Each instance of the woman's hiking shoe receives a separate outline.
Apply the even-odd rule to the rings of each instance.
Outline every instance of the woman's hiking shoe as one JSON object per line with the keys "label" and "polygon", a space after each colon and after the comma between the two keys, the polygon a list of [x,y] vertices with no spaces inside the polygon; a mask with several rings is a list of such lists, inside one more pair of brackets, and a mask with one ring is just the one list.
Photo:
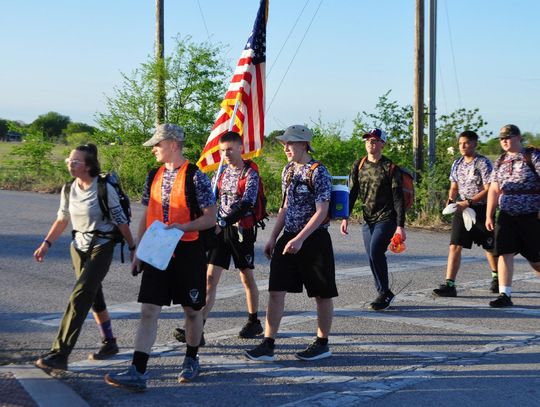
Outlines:
{"label": "woman's hiking shoe", "polygon": [[119,349],[116,342],[116,337],[111,339],[102,339],[102,345],[98,351],[89,355],[88,358],[91,360],[104,360],[109,358],[113,356],[119,352]]}
{"label": "woman's hiking shoe", "polygon": [[194,359],[193,357],[186,356],[184,360],[182,365],[182,369],[178,379],[179,383],[185,383],[190,382],[198,376],[200,370],[200,366],[198,357]]}
{"label": "woman's hiking shoe", "polygon": [[379,296],[370,304],[369,308],[376,311],[387,309],[391,304],[395,296],[394,295],[390,290],[386,291],[386,292],[379,294]]}
{"label": "woman's hiking shoe", "polygon": [[441,284],[438,288],[433,290],[433,296],[440,297],[455,297],[457,296],[457,292],[455,286],[449,286],[446,284]]}
{"label": "woman's hiking shoe", "polygon": [[328,345],[323,345],[315,341],[311,344],[303,351],[296,353],[295,356],[299,359],[307,361],[310,361],[322,359],[332,356],[331,352]]}
{"label": "woman's hiking shoe", "polygon": [[36,366],[44,370],[67,370],[68,366],[68,356],[61,354],[62,353],[52,351],[45,355],[39,358],[35,363]]}
{"label": "woman's hiking shoe", "polygon": [[117,373],[108,373],[104,376],[105,382],[112,386],[125,388],[134,391],[143,392],[146,388],[146,383],[148,379],[148,373],[141,373],[137,371],[134,365],[130,365],[130,366],[127,370]]}
{"label": "woman's hiking shoe", "polygon": [[257,319],[255,322],[248,321],[243,327],[239,333],[239,337],[241,338],[248,339],[254,338],[259,335],[263,333],[263,328],[260,320]]}
{"label": "woman's hiking shoe", "polygon": [[508,307],[513,306],[513,302],[511,301],[511,297],[503,293],[500,293],[498,298],[494,300],[489,302],[490,307],[499,308]]}
{"label": "woman's hiking shoe", "polygon": [[491,283],[490,286],[490,291],[493,293],[498,293],[499,291],[499,283],[498,278],[493,278]]}
{"label": "woman's hiking shoe", "polygon": [[274,351],[274,345],[272,345],[267,341],[263,340],[258,346],[250,350],[245,351],[244,355],[251,360],[260,361],[270,362],[275,360]]}
{"label": "woman's hiking shoe", "polygon": [[[186,343],[185,329],[181,328],[175,328],[174,332],[173,330],[173,335],[176,340],[182,343]],[[198,346],[201,347],[205,346],[205,342],[204,333],[203,331],[201,338],[201,340]]]}

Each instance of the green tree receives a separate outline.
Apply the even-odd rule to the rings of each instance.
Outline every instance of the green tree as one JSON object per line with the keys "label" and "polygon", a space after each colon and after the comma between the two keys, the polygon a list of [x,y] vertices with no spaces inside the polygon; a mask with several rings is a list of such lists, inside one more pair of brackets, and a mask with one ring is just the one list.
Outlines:
{"label": "green tree", "polygon": [[47,141],[51,141],[60,140],[63,130],[67,128],[67,127],[70,122],[70,117],[62,115],[56,112],[51,112],[38,116],[38,118],[32,122],[31,127],[32,129],[41,133]]}
{"label": "green tree", "polygon": [[[165,121],[182,125],[186,132],[186,153],[192,159],[197,159],[205,143],[214,121],[226,89],[225,85],[228,71],[220,53],[221,47],[207,43],[194,44],[190,37],[182,38],[178,37],[172,55],[166,57],[164,61],[166,99],[165,106]],[[123,74],[123,84],[115,89],[115,95],[106,99],[107,113],[98,113],[97,122],[103,130],[99,136],[103,141],[138,145],[151,136],[151,132],[155,125],[155,97],[157,90],[156,79],[161,67],[154,59],[150,59],[133,72],[130,76]]]}
{"label": "green tree", "polygon": [[8,127],[8,121],[1,119],[0,120],[0,140],[4,140],[5,139],[9,128]]}

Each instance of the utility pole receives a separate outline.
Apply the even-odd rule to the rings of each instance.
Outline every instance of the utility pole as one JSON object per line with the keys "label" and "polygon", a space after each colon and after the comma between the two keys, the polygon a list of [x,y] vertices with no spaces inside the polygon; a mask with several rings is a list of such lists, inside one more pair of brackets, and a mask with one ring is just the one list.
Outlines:
{"label": "utility pole", "polygon": [[424,122],[424,0],[416,0],[415,27],[415,65],[414,88],[413,125],[413,154],[415,175],[415,181],[418,183],[420,179],[420,173],[423,169],[423,144]]}
{"label": "utility pole", "polygon": [[162,124],[165,119],[165,97],[164,50],[164,0],[156,0],[156,33],[155,50],[157,73],[156,104],[156,124]]}
{"label": "utility pole", "polygon": [[429,151],[429,167],[432,168],[435,162],[436,156],[436,54],[437,32],[437,0],[430,0],[429,21],[429,78],[428,101],[428,107]]}

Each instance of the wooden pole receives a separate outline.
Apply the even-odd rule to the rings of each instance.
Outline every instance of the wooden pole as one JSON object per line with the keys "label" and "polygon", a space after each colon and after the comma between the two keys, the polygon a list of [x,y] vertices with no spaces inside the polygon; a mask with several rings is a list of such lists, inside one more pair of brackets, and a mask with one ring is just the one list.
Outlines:
{"label": "wooden pole", "polygon": [[415,174],[415,180],[418,184],[420,180],[420,174],[423,169],[423,144],[424,122],[424,0],[416,0],[415,35],[415,65],[414,88],[413,123],[413,153]]}
{"label": "wooden pole", "polygon": [[429,76],[428,99],[428,124],[429,168],[432,168],[435,162],[436,154],[436,55],[437,33],[437,0],[430,0],[429,17]]}
{"label": "wooden pole", "polygon": [[156,123],[159,124],[163,123],[165,119],[165,96],[164,53],[164,0],[156,0],[156,31],[155,50],[157,75],[156,102]]}

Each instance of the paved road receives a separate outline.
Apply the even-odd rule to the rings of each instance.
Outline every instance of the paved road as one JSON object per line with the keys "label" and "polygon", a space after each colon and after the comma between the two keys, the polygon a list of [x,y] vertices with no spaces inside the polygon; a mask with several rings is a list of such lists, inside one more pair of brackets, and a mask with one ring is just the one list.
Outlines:
{"label": "paved road", "polygon": [[[68,232],[55,244],[44,264],[33,263],[31,254],[46,232],[57,210],[59,196],[0,191],[0,364],[14,363],[0,369],[0,405],[6,387],[16,391],[13,376],[46,406],[47,395],[65,394],[65,405],[73,405],[76,400],[89,406],[186,406],[196,405],[219,406],[227,404],[240,406],[309,405],[326,406],[385,405],[446,406],[467,405],[537,405],[540,398],[540,341],[538,318],[540,314],[540,281],[520,257],[517,262],[513,308],[500,310],[487,308],[487,302],[494,296],[487,291],[490,276],[481,249],[467,250],[458,282],[459,298],[433,300],[430,291],[443,280],[448,239],[448,232],[409,231],[407,252],[390,256],[392,289],[399,294],[392,308],[385,312],[370,312],[366,306],[375,296],[371,275],[361,245],[360,227],[354,225],[349,237],[339,236],[337,223],[331,227],[336,256],[339,296],[335,302],[335,317],[331,339],[333,358],[309,363],[296,360],[293,355],[312,340],[315,326],[313,302],[302,295],[289,295],[276,351],[279,360],[271,365],[244,360],[241,353],[258,341],[237,339],[237,334],[245,319],[245,302],[236,272],[224,273],[218,294],[218,300],[205,329],[207,345],[199,351],[204,371],[196,383],[181,386],[176,380],[185,347],[172,340],[171,331],[182,323],[180,310],[174,307],[163,312],[153,356],[149,366],[151,376],[148,392],[136,395],[107,386],[102,379],[104,373],[124,368],[129,364],[134,333],[138,318],[137,294],[139,279],[130,275],[127,266],[115,261],[105,282],[106,297],[114,316],[113,327],[122,348],[122,353],[111,361],[89,362],[85,357],[97,347],[98,333],[92,320],[85,325],[77,347],[70,359],[70,370],[53,380],[31,368],[31,361],[49,348],[73,283],[68,252]],[[260,253],[268,232],[267,228],[260,234],[256,256],[258,261],[256,273],[261,289],[261,304],[267,304],[266,285],[269,266]],[[135,205],[135,218],[140,214],[140,207]],[[58,399],[48,405],[60,405]]]}

